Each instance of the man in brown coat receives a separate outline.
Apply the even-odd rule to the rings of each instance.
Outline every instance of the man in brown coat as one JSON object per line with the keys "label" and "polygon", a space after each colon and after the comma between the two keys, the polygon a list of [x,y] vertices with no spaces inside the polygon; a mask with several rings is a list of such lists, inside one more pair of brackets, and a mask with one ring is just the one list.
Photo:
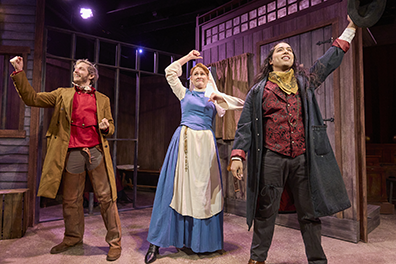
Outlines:
{"label": "man in brown coat", "polygon": [[23,61],[21,57],[15,57],[10,61],[15,70],[11,76],[18,93],[27,106],[54,108],[54,112],[46,135],[47,141],[47,153],[44,162],[38,195],[54,199],[62,182],[63,204],[63,214],[65,225],[65,231],[63,241],[51,249],[52,254],[63,252],[76,245],[82,244],[84,228],[83,194],[87,172],[100,205],[102,217],[107,230],[106,241],[110,247],[107,257],[107,261],[113,261],[119,258],[121,254],[121,227],[116,203],[117,195],[114,174],[107,137],[111,136],[114,132],[114,127],[109,98],[96,90],[92,85],[99,77],[96,67],[87,60],[77,60],[73,74],[73,88],[59,88],[51,92],[36,93],[29,83],[23,70]]}

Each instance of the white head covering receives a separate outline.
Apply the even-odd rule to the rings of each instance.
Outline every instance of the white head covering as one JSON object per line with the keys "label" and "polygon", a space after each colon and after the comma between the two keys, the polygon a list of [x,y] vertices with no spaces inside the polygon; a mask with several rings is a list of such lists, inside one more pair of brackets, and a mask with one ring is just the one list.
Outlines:
{"label": "white head covering", "polygon": [[[212,67],[207,67],[209,71],[209,78],[205,91],[205,97],[210,97],[210,95],[214,92],[219,94],[223,94],[218,90],[214,77],[213,79],[212,71]],[[196,88],[195,87],[192,82],[190,76],[190,81],[189,90],[192,91]]]}

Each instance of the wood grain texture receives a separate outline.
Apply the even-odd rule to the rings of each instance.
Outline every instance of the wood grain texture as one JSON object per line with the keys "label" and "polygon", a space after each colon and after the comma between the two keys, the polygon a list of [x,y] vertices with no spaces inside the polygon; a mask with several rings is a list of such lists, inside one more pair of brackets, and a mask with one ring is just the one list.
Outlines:
{"label": "wood grain texture", "polygon": [[0,229],[2,229],[2,235],[1,239],[7,239],[18,238],[22,237],[25,233],[28,219],[26,214],[28,210],[27,197],[28,189],[10,189],[6,190],[0,190],[0,204],[2,205],[4,199],[4,211],[2,206],[0,206],[1,217],[4,221],[0,221]]}

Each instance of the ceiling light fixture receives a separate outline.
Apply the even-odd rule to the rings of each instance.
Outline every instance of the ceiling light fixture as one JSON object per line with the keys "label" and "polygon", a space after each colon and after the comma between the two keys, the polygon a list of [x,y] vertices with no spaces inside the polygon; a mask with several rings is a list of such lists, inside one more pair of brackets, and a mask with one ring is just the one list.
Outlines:
{"label": "ceiling light fixture", "polygon": [[80,11],[81,16],[83,19],[87,19],[93,17],[93,14],[91,9],[89,8],[81,8]]}

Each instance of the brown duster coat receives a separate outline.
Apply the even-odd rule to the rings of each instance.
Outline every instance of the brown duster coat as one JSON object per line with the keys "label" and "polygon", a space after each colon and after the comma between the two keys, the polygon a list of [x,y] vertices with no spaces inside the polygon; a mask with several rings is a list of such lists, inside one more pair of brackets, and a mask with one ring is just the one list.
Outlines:
{"label": "brown duster coat", "polygon": [[[54,108],[54,112],[46,135],[47,141],[47,153],[45,158],[38,192],[37,196],[42,196],[50,198],[55,198],[60,185],[65,163],[70,137],[73,99],[75,92],[75,88],[59,88],[51,92],[46,92],[36,93],[27,80],[25,72],[23,71],[11,76],[15,86],[20,96],[27,106]],[[97,108],[97,120],[99,121],[104,118],[108,119],[110,125],[108,133],[104,135],[98,128],[104,152],[104,158],[111,189],[113,202],[117,199],[117,194],[113,166],[108,142],[106,138],[111,136],[114,132],[114,124],[111,112],[110,101],[108,97],[99,92],[95,92]]]}

